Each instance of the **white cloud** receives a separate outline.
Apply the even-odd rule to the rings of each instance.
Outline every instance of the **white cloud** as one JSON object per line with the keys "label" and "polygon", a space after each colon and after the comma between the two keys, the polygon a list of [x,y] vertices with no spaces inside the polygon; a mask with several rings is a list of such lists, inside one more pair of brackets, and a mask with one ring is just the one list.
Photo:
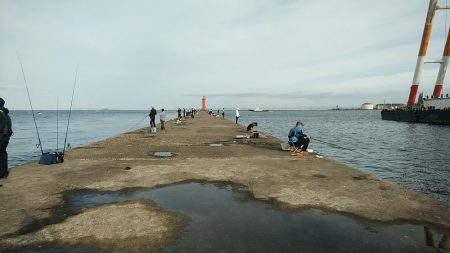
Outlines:
{"label": "white cloud", "polygon": [[[282,94],[328,94],[330,100],[322,99],[320,107],[344,103],[357,106],[364,100],[379,100],[384,93],[386,100],[406,100],[419,46],[427,5],[426,1],[399,0],[394,6],[389,0],[370,2],[352,0],[334,1],[270,1],[266,0],[240,1],[139,1],[51,1],[47,0],[25,1],[4,1],[0,2],[0,33],[5,36],[0,37],[0,84],[22,84],[20,68],[17,62],[16,50],[21,55],[36,107],[52,109],[54,103],[44,96],[70,97],[76,63],[80,61],[79,79],[74,104],[75,108],[103,108],[144,109],[153,104],[169,108],[199,106],[201,97],[185,96],[191,94],[225,94],[212,97],[208,103],[220,106],[233,107],[242,101],[226,94],[243,94],[239,99],[251,94],[263,94],[264,99],[254,95],[245,97],[248,106],[259,104],[265,107],[296,107],[294,99],[282,99]],[[429,49],[430,58],[439,58],[443,47],[444,13],[439,11],[436,16],[436,23]],[[2,93],[12,108],[27,109],[21,92],[3,89]],[[428,66],[423,78],[426,90],[431,89],[436,74]],[[314,107],[317,100],[304,98],[302,106]]]}

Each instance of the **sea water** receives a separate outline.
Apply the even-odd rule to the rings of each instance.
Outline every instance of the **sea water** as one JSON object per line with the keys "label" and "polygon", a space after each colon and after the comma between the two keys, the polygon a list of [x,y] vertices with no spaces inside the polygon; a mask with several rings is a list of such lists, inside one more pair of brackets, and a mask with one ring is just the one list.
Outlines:
{"label": "sea water", "polygon": [[[297,121],[301,121],[305,124],[304,131],[313,137],[309,148],[333,159],[340,161],[353,167],[383,178],[400,184],[409,188],[426,194],[434,198],[450,203],[450,126],[434,125],[381,120],[380,110],[319,110],[317,111],[280,111],[258,112],[240,111],[239,123],[246,126],[253,122],[257,122],[259,130],[286,141],[289,130],[293,127]],[[235,111],[226,113],[226,117],[235,121]]]}
{"label": "sea water", "polygon": [[[149,112],[144,110],[130,111],[116,111],[112,110],[86,111],[72,111],[67,137],[66,147],[68,144],[72,148],[85,145],[126,132],[145,127],[149,127],[150,123]],[[12,121],[14,134],[11,139],[8,147],[9,163],[10,168],[32,160],[38,159],[41,153],[37,136],[36,128],[31,111],[11,111],[10,114]],[[48,151],[63,150],[66,134],[69,111],[35,111],[36,123],[41,139],[44,152]],[[166,111],[166,120],[175,118],[177,113],[174,111]],[[156,119],[156,123],[159,123],[159,110]]]}

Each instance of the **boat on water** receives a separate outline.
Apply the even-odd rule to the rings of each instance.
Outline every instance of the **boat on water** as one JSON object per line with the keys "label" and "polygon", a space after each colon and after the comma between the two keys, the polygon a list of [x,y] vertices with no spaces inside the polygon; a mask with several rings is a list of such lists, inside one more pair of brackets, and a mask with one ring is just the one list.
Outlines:
{"label": "boat on water", "polygon": [[[406,107],[394,109],[383,109],[381,113],[382,120],[391,120],[398,121],[450,125],[450,99],[447,93],[445,97],[443,96],[442,90],[450,54],[450,27],[447,37],[442,58],[439,60],[425,60],[427,49],[431,35],[432,25],[436,10],[444,9],[445,10],[449,8],[448,6],[444,7],[438,7],[438,0],[430,0],[419,52],[413,79],[407,104]],[[431,98],[424,98],[422,93],[416,103],[416,97],[422,73],[424,63],[433,63],[440,64],[438,75]]]}
{"label": "boat on water", "polygon": [[418,102],[412,109],[402,108],[393,110],[385,109],[381,111],[382,119],[385,120],[390,120],[408,122],[426,123],[433,124],[450,125],[450,97],[428,98],[423,98],[420,95]]}
{"label": "boat on water", "polygon": [[270,110],[264,110],[259,107],[254,108],[256,109],[249,109],[249,111],[256,112],[267,112]]}

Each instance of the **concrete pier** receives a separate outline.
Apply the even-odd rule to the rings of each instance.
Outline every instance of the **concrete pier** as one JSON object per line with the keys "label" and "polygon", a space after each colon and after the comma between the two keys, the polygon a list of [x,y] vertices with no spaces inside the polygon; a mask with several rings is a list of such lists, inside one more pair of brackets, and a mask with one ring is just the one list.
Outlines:
{"label": "concrete pier", "polygon": [[[320,159],[309,153],[299,159],[280,149],[280,140],[272,137],[257,139],[235,139],[234,137],[245,133],[245,128],[230,121],[200,113],[196,118],[183,120],[180,124],[170,120],[166,125],[166,130],[151,135],[146,128],[126,133],[69,151],[64,163],[50,166],[38,165],[36,161],[14,168],[0,190],[0,250],[52,243],[67,245],[93,245],[125,251],[130,247],[157,247],[169,242],[184,225],[179,215],[160,208],[151,202],[133,201],[84,209],[80,212],[72,214],[64,212],[65,196],[70,192],[83,190],[118,191],[134,188],[152,188],[187,181],[225,182],[238,185],[257,199],[267,200],[283,209],[296,210],[310,207],[345,213],[381,222],[397,222],[406,220],[436,225],[445,229],[450,229],[450,206],[421,194],[326,158]],[[175,153],[175,157],[159,158],[152,155],[154,151],[169,151]],[[208,146],[212,143],[220,143],[224,146]]]}

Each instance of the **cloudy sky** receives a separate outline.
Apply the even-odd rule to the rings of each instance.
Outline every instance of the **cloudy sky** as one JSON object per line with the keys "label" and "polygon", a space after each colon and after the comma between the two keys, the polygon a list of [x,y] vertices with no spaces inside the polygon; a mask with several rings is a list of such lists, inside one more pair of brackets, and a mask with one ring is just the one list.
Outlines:
{"label": "cloudy sky", "polygon": [[[6,100],[9,109],[29,109],[28,101],[18,58],[22,60],[34,107],[40,109],[55,109],[57,96],[62,108],[69,107],[76,67],[79,61],[78,78],[74,102],[74,109],[146,109],[151,105],[168,108],[200,106],[201,96],[205,94],[209,107],[229,107],[252,108],[256,106],[275,109],[299,109],[361,106],[363,102],[406,102],[412,79],[428,4],[428,0],[379,0],[375,1],[343,0],[337,1],[307,0],[221,0],[214,1],[196,0],[127,1],[71,0],[0,0],[0,96]],[[439,59],[442,54],[447,23],[445,11],[438,11],[428,53],[429,59]],[[438,65],[427,65],[420,89],[427,94],[431,93],[436,79]]]}

